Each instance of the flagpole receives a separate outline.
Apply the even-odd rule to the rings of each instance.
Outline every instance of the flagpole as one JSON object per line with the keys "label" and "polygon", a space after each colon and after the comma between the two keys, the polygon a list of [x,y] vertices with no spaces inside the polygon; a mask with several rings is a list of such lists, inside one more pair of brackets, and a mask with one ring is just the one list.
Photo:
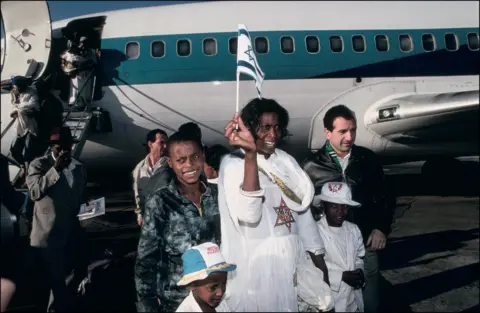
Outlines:
{"label": "flagpole", "polygon": [[240,73],[241,72],[237,71],[236,76],[236,85],[237,83],[236,88],[236,113],[239,113],[239,81]]}
{"label": "flagpole", "polygon": [[[236,112],[238,115],[239,111],[239,83],[240,73],[237,69],[236,78]],[[238,122],[235,126],[235,130],[238,130]]]}

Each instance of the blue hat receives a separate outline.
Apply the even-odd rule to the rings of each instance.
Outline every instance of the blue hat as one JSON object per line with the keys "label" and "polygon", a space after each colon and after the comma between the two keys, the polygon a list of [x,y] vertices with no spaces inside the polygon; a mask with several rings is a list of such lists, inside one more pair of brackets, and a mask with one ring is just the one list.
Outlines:
{"label": "blue hat", "polygon": [[23,76],[15,75],[17,76],[13,75],[15,76],[11,76],[11,80],[12,84],[17,86],[21,88],[25,88],[29,86],[27,85],[30,85],[30,80],[27,78]]}
{"label": "blue hat", "polygon": [[183,266],[183,271],[184,275],[177,284],[179,286],[184,286],[189,284],[194,281],[206,279],[211,273],[218,272],[229,272],[235,270],[238,266],[226,263],[224,258],[220,251],[218,245],[208,242],[193,247],[185,251],[182,256]]}

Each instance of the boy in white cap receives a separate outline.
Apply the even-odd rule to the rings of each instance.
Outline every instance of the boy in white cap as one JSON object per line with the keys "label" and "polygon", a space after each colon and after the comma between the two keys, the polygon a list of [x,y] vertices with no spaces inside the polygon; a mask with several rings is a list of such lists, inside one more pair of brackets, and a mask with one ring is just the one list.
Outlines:
{"label": "boy in white cap", "polygon": [[225,292],[227,280],[227,273],[236,269],[236,265],[226,263],[224,258],[220,251],[218,245],[208,242],[193,247],[185,251],[182,256],[183,268],[184,275],[176,285],[185,286],[190,289],[190,293],[183,301],[175,312],[230,312],[223,298]]}
{"label": "boy in white cap", "polygon": [[330,286],[332,290],[335,301],[335,312],[363,312],[364,308],[362,293],[362,289],[365,285],[365,278],[363,270],[364,265],[363,260],[365,253],[365,248],[360,230],[357,225],[344,220],[347,215],[349,206],[361,206],[358,202],[353,201],[351,191],[348,185],[342,182],[331,182],[325,184],[322,188],[321,194],[319,198],[322,202],[324,210],[324,216],[317,223],[325,245],[325,261],[329,272]]}

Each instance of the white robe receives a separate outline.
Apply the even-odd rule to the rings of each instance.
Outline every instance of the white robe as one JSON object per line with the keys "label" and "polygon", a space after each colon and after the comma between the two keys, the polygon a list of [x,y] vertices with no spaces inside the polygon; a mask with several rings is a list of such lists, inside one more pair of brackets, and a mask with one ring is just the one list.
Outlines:
{"label": "white robe", "polygon": [[354,290],[351,286],[342,281],[342,275],[344,271],[352,271],[358,268],[364,269],[363,257],[365,256],[365,249],[361,233],[357,225],[346,221],[338,228],[334,228],[329,226],[324,216],[317,223],[320,232],[325,244],[325,260],[329,273],[330,284],[335,300],[335,312],[347,312],[364,311],[363,298],[361,289]]}
{"label": "white robe", "polygon": [[[188,296],[185,298],[177,309],[176,312],[203,312],[193,295],[191,291]],[[215,310],[217,312],[231,312],[227,305],[226,305],[225,301],[222,301]]]}
{"label": "white robe", "polygon": [[[297,303],[296,276],[297,265],[303,262],[308,262],[306,250],[318,254],[324,254],[324,245],[309,209],[314,193],[313,185],[306,174],[292,157],[280,149],[275,152],[268,160],[261,155],[257,156],[258,165],[268,172],[272,171],[283,180],[288,187],[293,190],[302,201],[300,205],[292,201],[284,195],[280,188],[263,174],[259,173],[261,191],[246,192],[241,189],[244,175],[244,159],[231,155],[224,156],[220,167],[218,184],[222,239],[221,251],[227,262],[237,264],[237,270],[229,274],[225,299],[232,311],[238,312],[245,311],[249,312],[262,311],[291,312],[298,311]],[[289,217],[286,223],[279,220],[275,209],[289,207],[294,222]],[[318,269],[318,280],[323,282],[323,273]]]}
{"label": "white robe", "polygon": [[18,114],[17,134],[20,136],[24,136],[28,132],[36,136],[38,135],[38,125],[37,120],[35,114],[41,110],[41,106],[36,89],[32,87],[27,87],[25,91],[19,95],[19,103],[15,103],[15,97],[12,93],[12,102],[14,109],[12,112],[17,112]]}

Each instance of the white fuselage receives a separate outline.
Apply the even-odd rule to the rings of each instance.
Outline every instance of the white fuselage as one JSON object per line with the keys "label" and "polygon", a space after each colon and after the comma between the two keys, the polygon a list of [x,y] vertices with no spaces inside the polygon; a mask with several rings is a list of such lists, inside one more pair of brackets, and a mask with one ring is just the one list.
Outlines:
{"label": "white fuselage", "polygon": [[[233,32],[240,23],[246,24],[251,32],[274,31],[332,30],[332,34],[348,30],[370,31],[381,30],[397,30],[475,28],[478,34],[478,4],[435,2],[257,2],[214,2],[116,11],[94,15],[107,15],[107,20],[103,31],[102,46],[104,41],[139,36]],[[170,134],[185,122],[193,121],[200,124],[206,145],[217,143],[228,145],[223,135],[224,127],[235,112],[236,81],[211,79],[210,81],[185,81],[104,85],[104,97],[94,104],[109,112],[112,122],[113,132],[105,134],[91,134],[83,149],[80,159],[92,168],[125,167],[130,170],[145,153],[143,145],[147,131],[155,128],[162,128]],[[409,145],[394,143],[377,135],[368,128],[365,114],[378,102],[389,95],[415,92],[423,88],[426,93],[433,93],[478,90],[478,74],[452,75],[445,74],[393,77],[371,75],[357,82],[355,76],[329,77],[282,79],[274,64],[266,63],[270,55],[258,59],[267,76],[262,89],[265,97],[275,99],[289,111],[290,119],[289,130],[291,134],[284,149],[301,160],[312,147],[312,136],[322,136],[317,123],[314,135],[312,129],[315,115],[320,121],[327,108],[337,104],[345,104],[355,111],[358,123],[357,144],[373,149],[381,155],[402,155],[406,158],[417,159],[426,153],[441,153],[455,150],[455,154],[464,155],[472,153],[470,145],[447,143],[441,147],[436,144]],[[240,81],[240,103],[244,104],[257,95],[252,81]],[[2,93],[2,133],[10,118],[10,95]],[[1,151],[6,155],[15,131],[13,126],[8,134],[2,138]],[[70,20],[53,23],[55,41],[55,30],[65,26]],[[124,79],[128,73],[124,64],[117,68]],[[320,54],[329,49],[328,41],[322,41]],[[179,64],[174,71],[189,71],[189,66],[183,68]],[[289,66],[300,68],[309,66],[307,61],[305,65],[296,63]],[[149,47],[142,47],[141,54],[149,54]],[[331,62],[337,62],[342,58],[335,58]],[[349,66],[357,67],[364,64],[354,64]]]}

